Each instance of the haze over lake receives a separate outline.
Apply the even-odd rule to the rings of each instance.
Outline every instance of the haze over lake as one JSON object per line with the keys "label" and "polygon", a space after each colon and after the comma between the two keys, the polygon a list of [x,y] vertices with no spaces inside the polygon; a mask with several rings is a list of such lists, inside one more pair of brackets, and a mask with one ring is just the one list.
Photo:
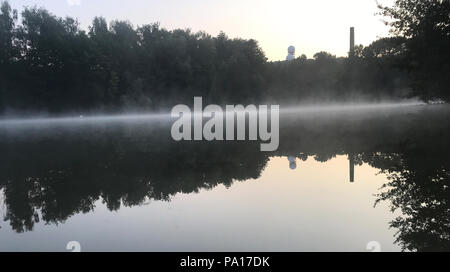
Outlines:
{"label": "haze over lake", "polygon": [[6,120],[0,121],[0,186],[3,221],[0,225],[0,251],[40,250],[65,251],[68,241],[79,241],[85,251],[141,251],[366,251],[367,242],[378,241],[383,251],[449,249],[448,200],[448,148],[450,108],[446,105],[399,105],[384,105],[310,108],[304,107],[281,109],[280,128],[280,148],[274,152],[261,152],[256,141],[179,141],[173,141],[170,136],[171,121],[163,116],[145,115],[68,119],[16,123]]}

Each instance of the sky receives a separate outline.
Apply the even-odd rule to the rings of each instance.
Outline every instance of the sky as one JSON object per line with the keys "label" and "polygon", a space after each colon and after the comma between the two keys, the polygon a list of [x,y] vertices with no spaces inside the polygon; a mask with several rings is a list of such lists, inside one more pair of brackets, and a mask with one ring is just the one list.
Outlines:
{"label": "sky", "polygon": [[[270,61],[284,60],[287,54],[287,48],[290,44],[296,47],[296,56],[303,54],[310,58],[317,52],[326,51],[338,56],[346,56],[349,49],[349,30],[351,26],[355,27],[356,44],[368,45],[379,37],[385,37],[389,35],[389,29],[382,21],[382,17],[375,15],[377,8],[375,0],[261,0],[192,0],[186,1],[172,0],[23,0],[9,0],[12,7],[21,10],[26,6],[33,6],[44,7],[57,16],[70,16],[78,19],[82,28],[87,29],[95,16],[103,16],[109,21],[116,19],[127,20],[136,26],[157,22],[163,27],[170,30],[180,28],[184,29],[189,28],[194,31],[204,31],[215,36],[222,30],[231,38],[256,39]],[[378,0],[380,4],[391,5],[394,0]]]}

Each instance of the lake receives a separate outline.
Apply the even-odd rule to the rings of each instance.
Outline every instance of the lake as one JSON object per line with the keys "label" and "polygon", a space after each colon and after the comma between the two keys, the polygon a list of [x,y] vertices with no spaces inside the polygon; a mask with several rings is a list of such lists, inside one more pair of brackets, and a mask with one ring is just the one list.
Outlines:
{"label": "lake", "polygon": [[283,108],[280,117],[280,146],[275,152],[261,152],[259,141],[174,141],[170,136],[171,121],[163,115],[128,115],[122,116],[0,121],[0,251],[67,251],[66,246],[69,241],[78,241],[82,251],[368,251],[376,249],[383,251],[450,250],[450,143],[450,107],[445,105],[386,104],[382,105],[303,107]]}

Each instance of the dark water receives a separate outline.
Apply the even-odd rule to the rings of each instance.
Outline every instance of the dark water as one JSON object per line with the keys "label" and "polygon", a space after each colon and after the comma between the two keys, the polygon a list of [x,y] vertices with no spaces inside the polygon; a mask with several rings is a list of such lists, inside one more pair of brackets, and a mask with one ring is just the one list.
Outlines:
{"label": "dark water", "polygon": [[170,136],[170,121],[161,118],[71,119],[53,122],[0,122],[0,207],[2,218],[0,222],[0,251],[65,251],[68,241],[78,241],[83,251],[119,251],[124,250],[141,251],[367,251],[367,244],[373,240],[384,251],[415,250],[450,250],[450,179],[449,168],[450,110],[448,105],[432,106],[408,106],[318,110],[293,110],[283,113],[280,120],[280,146],[276,152],[261,152],[259,142],[193,142],[174,142]]}

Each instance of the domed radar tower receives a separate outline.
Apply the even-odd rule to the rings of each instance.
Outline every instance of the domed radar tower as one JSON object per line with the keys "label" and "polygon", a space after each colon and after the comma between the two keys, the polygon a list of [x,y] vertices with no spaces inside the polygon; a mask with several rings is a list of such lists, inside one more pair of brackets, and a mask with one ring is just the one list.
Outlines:
{"label": "domed radar tower", "polygon": [[295,47],[293,46],[289,46],[288,49],[288,55],[286,57],[286,61],[291,61],[295,59]]}
{"label": "domed radar tower", "polygon": [[296,163],[296,157],[292,156],[288,156],[289,166],[289,167],[291,170],[295,170],[297,166]]}

